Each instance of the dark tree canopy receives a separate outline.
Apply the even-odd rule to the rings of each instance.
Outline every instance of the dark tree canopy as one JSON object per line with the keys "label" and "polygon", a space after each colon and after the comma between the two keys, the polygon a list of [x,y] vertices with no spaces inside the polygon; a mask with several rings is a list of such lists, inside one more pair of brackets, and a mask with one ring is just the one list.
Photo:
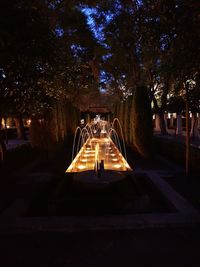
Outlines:
{"label": "dark tree canopy", "polygon": [[[194,90],[199,91],[200,45],[200,5],[198,0],[162,0],[156,1],[150,0],[134,1],[98,1],[36,0],[32,1],[18,0],[2,0],[0,12],[0,78],[1,114],[6,113],[35,114],[48,111],[52,106],[54,99],[69,99],[78,106],[83,107],[95,99],[102,99],[102,91],[112,98],[112,103],[126,99],[137,87],[147,86],[152,101],[156,112],[164,112],[167,107],[167,96],[184,94],[184,87],[188,80],[195,82]],[[194,94],[196,99],[199,94]]]}

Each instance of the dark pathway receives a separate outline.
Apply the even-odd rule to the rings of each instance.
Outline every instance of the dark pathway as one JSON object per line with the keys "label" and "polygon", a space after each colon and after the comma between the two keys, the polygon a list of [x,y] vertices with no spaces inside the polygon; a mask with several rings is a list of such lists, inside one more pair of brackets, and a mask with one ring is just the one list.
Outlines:
{"label": "dark pathway", "polygon": [[8,267],[16,266],[25,267],[48,267],[69,266],[102,267],[135,266],[190,267],[200,267],[199,247],[200,233],[199,228],[190,229],[186,228],[180,229],[164,229],[121,232],[111,232],[79,233],[68,235],[61,233],[29,234],[26,235],[1,237],[1,266]]}

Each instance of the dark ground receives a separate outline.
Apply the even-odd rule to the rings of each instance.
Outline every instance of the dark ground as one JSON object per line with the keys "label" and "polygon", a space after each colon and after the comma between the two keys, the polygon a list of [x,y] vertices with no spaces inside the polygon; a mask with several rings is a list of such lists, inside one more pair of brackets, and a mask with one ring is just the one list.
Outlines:
{"label": "dark ground", "polygon": [[[88,266],[168,266],[184,266],[200,266],[200,226],[192,226],[171,228],[149,229],[125,231],[112,231],[108,230],[102,231],[75,233],[68,234],[64,232],[57,232],[13,234],[5,234],[1,233],[0,240],[0,263],[2,267],[23,266],[27,267],[38,266]],[[41,176],[51,173],[61,175],[70,162],[70,148],[66,147],[65,151],[57,154],[56,158],[48,158],[47,160],[41,157],[42,161],[35,159],[37,164],[32,163],[26,165],[24,171],[6,172],[1,180],[0,194],[1,206],[2,210],[6,208],[16,197],[21,197],[32,198],[38,191],[41,184],[45,185],[45,182],[37,183],[32,184],[31,180],[34,174]],[[130,164],[134,169],[151,170],[157,169],[171,171],[171,165],[167,166],[165,162],[156,159],[150,160],[142,160],[130,151],[128,151],[128,160]],[[168,178],[170,183],[181,192],[187,192],[188,184],[183,176],[179,174],[174,181]],[[189,196],[195,192],[195,196],[200,196],[200,187],[198,182],[190,182]],[[190,181],[198,181],[194,177]],[[179,178],[179,182],[174,182]]]}
{"label": "dark ground", "polygon": [[23,267],[48,266],[46,267],[56,266],[84,266],[88,267],[99,266],[99,267],[106,266],[112,267],[123,266],[145,266],[196,267],[200,267],[200,247],[199,243],[200,237],[200,229],[199,228],[164,229],[144,230],[117,232],[106,231],[102,232],[86,233],[75,233],[71,234],[59,233],[27,234],[16,236],[1,236],[1,266],[7,267],[18,266]]}

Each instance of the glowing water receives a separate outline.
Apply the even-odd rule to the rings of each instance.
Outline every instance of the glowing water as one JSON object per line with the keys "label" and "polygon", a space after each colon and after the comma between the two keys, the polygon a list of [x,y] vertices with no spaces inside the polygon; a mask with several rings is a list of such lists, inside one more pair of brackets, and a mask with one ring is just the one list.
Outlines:
{"label": "glowing water", "polygon": [[117,133],[115,129],[111,128],[110,129],[108,133],[108,137],[111,138],[112,134],[114,134],[115,142],[118,147],[119,151],[120,149],[120,151],[122,155],[122,150],[119,138]]}
{"label": "glowing water", "polygon": [[[98,171],[99,164],[102,160],[104,163],[104,170],[130,171],[131,169],[126,160],[126,155],[125,144],[122,129],[119,121],[116,117],[110,127],[109,123],[105,121],[99,120],[97,124],[91,123],[90,125],[89,123],[82,129],[78,126],[76,130],[73,142],[72,158],[72,162],[66,172],[80,172],[89,170],[93,170]],[[125,158],[123,156],[121,144],[116,129],[113,128],[117,122],[120,129],[124,152]],[[115,143],[112,141],[111,137],[115,138],[114,139]],[[95,134],[95,127],[98,130]],[[77,146],[75,145],[78,138]],[[76,149],[76,156],[75,153],[75,147]]]}
{"label": "glowing water", "polygon": [[72,162],[74,158],[74,153],[75,145],[76,137],[79,130],[81,134],[82,131],[81,128],[78,126],[76,129],[74,136],[73,142],[72,155]]}
{"label": "glowing water", "polygon": [[114,128],[115,123],[118,123],[118,125],[120,129],[121,136],[123,144],[124,154],[126,160],[127,160],[127,156],[126,152],[125,143],[124,139],[123,132],[121,125],[121,124],[118,118],[114,118],[114,119],[111,125],[111,128]]}

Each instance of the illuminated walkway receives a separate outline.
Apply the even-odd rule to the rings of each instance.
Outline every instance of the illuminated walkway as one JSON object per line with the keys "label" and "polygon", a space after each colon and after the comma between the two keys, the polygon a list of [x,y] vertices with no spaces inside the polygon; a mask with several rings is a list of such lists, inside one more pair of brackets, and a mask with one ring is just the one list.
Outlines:
{"label": "illuminated walkway", "polygon": [[130,171],[132,170],[125,159],[120,152],[111,139],[112,138],[103,137],[99,137],[101,138],[88,138],[88,139],[82,147],[77,155],[69,167],[66,172],[80,172],[92,170],[95,170],[95,166],[97,163],[97,161],[99,165],[103,160],[104,170],[125,171]]}

